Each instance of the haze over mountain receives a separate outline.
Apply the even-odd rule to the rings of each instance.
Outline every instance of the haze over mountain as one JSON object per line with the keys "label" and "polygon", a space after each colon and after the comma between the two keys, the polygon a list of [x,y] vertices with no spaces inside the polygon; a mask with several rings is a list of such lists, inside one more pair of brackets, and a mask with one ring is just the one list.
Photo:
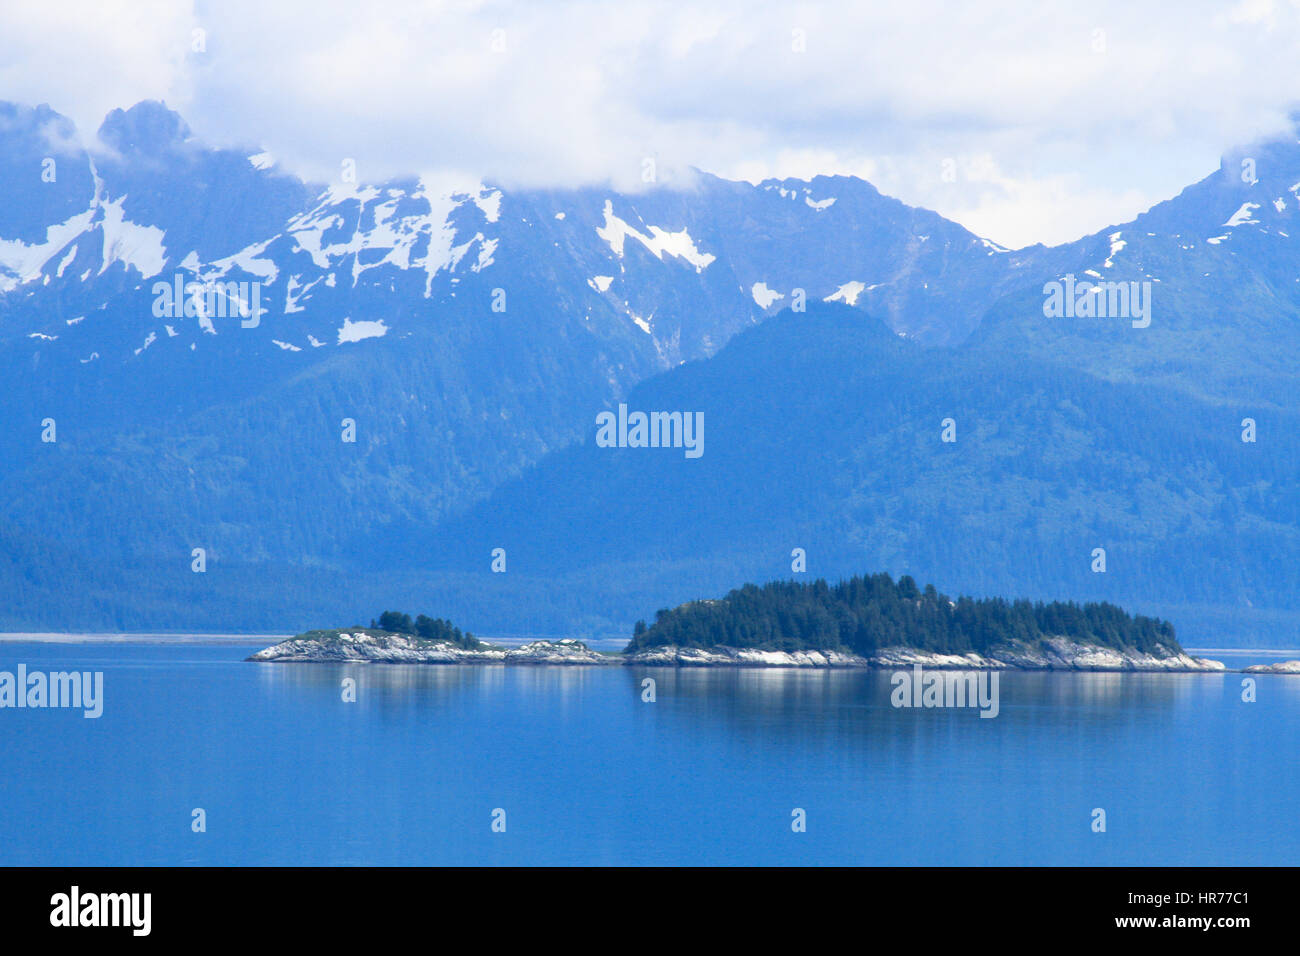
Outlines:
{"label": "haze over mountain", "polygon": [[[621,630],[654,607],[788,571],[790,549],[803,546],[816,575],[904,569],[951,590],[1118,599],[1204,622],[1249,607],[1296,612],[1297,500],[1295,405],[1300,303],[1300,149],[1294,141],[1257,147],[1143,216],[1065,246],[1006,251],[932,212],[911,208],[848,176],[741,184],[710,176],[630,194],[598,189],[509,191],[481,182],[447,190],[422,181],[306,183],[282,174],[261,150],[209,150],[161,103],[144,103],[109,115],[89,150],[68,122],[47,109],[0,105],[0,368],[5,373],[0,581],[18,596],[4,627],[272,629],[348,621],[384,603],[440,607],[475,630]],[[672,450],[595,448],[594,417],[624,400],[634,407],[704,411],[706,454],[695,462]],[[1120,318],[1047,318],[1044,284],[1069,276],[1151,284],[1149,327]],[[259,317],[167,314],[156,288],[180,283],[258,283]],[[1112,559],[1104,576],[1089,571],[1089,552],[1103,545]],[[490,572],[492,547],[510,555],[507,574]],[[1259,442],[1241,442],[1242,418],[1257,420]],[[941,420],[956,420],[957,442],[939,442]],[[206,573],[191,572],[192,549],[206,549]],[[56,422],[57,442],[41,441],[46,419]]]}

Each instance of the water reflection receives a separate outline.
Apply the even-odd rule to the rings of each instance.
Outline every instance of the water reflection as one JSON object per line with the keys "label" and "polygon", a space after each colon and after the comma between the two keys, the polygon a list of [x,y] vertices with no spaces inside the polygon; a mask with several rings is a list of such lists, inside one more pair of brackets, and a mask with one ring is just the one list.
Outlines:
{"label": "water reflection", "polygon": [[[895,708],[890,702],[892,671],[714,668],[626,667],[629,695],[639,692],[643,678],[655,678],[658,700],[671,714],[694,723],[725,723],[729,732],[766,738],[791,736],[810,745],[867,745],[890,739],[926,738],[957,732],[995,737],[1053,730],[1065,733],[1083,727],[1088,733],[1121,732],[1127,725],[1158,725],[1191,708],[1222,706],[1226,694],[1235,693],[1237,675],[1003,671],[999,680],[999,716],[981,719],[978,708]],[[1293,689],[1300,694],[1299,678]]]}
{"label": "water reflection", "polygon": [[612,667],[484,664],[375,664],[350,662],[342,663],[268,663],[248,664],[259,669],[258,680],[265,693],[293,692],[310,695],[322,705],[332,705],[342,699],[344,679],[355,680],[355,702],[361,710],[396,715],[417,711],[435,714],[442,711],[461,713],[468,708],[479,709],[494,700],[507,699],[520,708],[543,706],[562,710],[579,702],[594,686],[607,687]]}
{"label": "water reflection", "polygon": [[[647,676],[655,678],[659,689],[684,698],[725,698],[736,701],[742,708],[784,714],[808,701],[845,706],[882,704],[887,706],[893,670],[847,670],[780,668],[720,668],[624,667],[628,680],[637,685]],[[1061,709],[1086,706],[1111,709],[1134,706],[1152,709],[1163,709],[1207,695],[1218,697],[1229,674],[1161,674],[1157,673],[1002,671],[999,683],[1004,705],[1049,703]]]}
{"label": "water reflection", "polygon": [[[1027,727],[1060,731],[1119,732],[1139,724],[1149,729],[1192,709],[1220,707],[1239,698],[1242,675],[1235,673],[1184,674],[1180,673],[1003,671],[1000,675],[998,717],[980,719],[978,708],[894,708],[890,701],[892,671],[765,668],[589,667],[534,665],[405,665],[336,663],[327,664],[252,664],[266,693],[289,691],[314,697],[322,707],[340,702],[344,678],[355,680],[358,709],[384,717],[445,714],[460,718],[493,705],[521,713],[537,707],[562,713],[614,695],[633,719],[694,723],[693,730],[724,723],[732,733],[839,743],[942,733],[971,724],[961,732],[993,736],[1024,732]],[[1254,675],[1261,692],[1300,704],[1300,676]],[[641,700],[646,677],[656,681],[656,705]]]}
{"label": "water reflection", "polygon": [[[654,678],[658,700],[670,699],[686,705],[687,710],[779,716],[799,715],[811,707],[826,711],[895,710],[889,703],[892,670],[844,670],[781,668],[599,667],[535,665],[404,665],[348,663],[282,664],[250,664],[258,670],[258,680],[268,691],[292,689],[339,696],[344,678],[354,679],[359,697],[388,702],[414,700],[425,706],[445,705],[460,694],[488,695],[505,692],[570,701],[611,680],[624,682],[630,699],[639,701],[645,677]],[[1242,675],[1231,673],[1193,674],[1003,671],[1000,676],[1001,713],[1014,719],[1018,711],[1031,710],[1035,719],[1071,720],[1086,711],[1097,717],[1117,718],[1125,712],[1151,713],[1221,700],[1229,685],[1236,689]],[[1300,698],[1300,679],[1286,675],[1257,675],[1284,692],[1289,688]]]}
{"label": "water reflection", "polygon": [[[981,719],[977,709],[896,709],[890,705],[891,672],[776,669],[243,663],[238,649],[119,647],[102,721],[23,711],[0,723],[0,821],[31,830],[8,863],[380,864],[815,863],[1177,865],[1284,864],[1300,853],[1300,832],[1291,823],[1300,780],[1292,755],[1300,744],[1300,676],[1257,675],[1257,704],[1241,702],[1242,674],[1001,673],[998,717]],[[61,646],[19,657],[52,668],[98,655]],[[203,805],[220,839],[191,840],[187,808]],[[510,839],[491,834],[487,816],[493,807],[510,808]],[[1089,831],[1089,812],[1106,807],[1113,831],[1104,841]],[[788,823],[793,806],[807,809],[810,829],[792,842]],[[357,703],[342,703],[342,682],[356,680]],[[655,679],[655,703],[642,701],[646,678]]]}

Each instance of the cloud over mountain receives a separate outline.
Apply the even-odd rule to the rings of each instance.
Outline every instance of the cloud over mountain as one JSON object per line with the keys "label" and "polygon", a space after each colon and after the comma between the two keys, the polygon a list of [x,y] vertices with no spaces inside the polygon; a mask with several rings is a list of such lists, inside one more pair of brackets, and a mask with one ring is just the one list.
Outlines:
{"label": "cloud over mountain", "polygon": [[513,4],[485,3],[235,3],[221,4],[82,4],[52,12],[10,6],[0,17],[0,98],[51,105],[89,129],[106,111],[152,97],[180,109],[208,142],[260,144],[308,179],[329,180],[351,158],[369,181],[410,173],[487,177],[516,186],[569,186],[605,182],[625,190],[641,184],[646,158],[654,158],[660,178],[689,166],[744,178],[842,173],[862,174],[893,195],[936,210],[1007,245],[1068,240],[1137,213],[1207,171],[1223,147],[1281,131],[1290,104],[1300,101],[1295,4],[1183,4],[1175,16],[1118,2],[1097,4],[1089,11],[1025,0],[1001,6],[996,22],[984,10],[922,0],[908,5],[715,3],[687,6],[654,2]]}

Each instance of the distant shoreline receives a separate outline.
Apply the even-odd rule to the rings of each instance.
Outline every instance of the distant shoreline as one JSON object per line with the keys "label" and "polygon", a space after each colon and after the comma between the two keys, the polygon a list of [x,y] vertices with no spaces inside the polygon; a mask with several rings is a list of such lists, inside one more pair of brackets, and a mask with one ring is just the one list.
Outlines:
{"label": "distant shoreline", "polygon": [[244,634],[174,632],[84,632],[0,632],[0,643],[97,644],[131,643],[144,644],[222,644],[255,646],[270,641],[280,641],[292,636],[284,633]]}
{"label": "distant shoreline", "polygon": [[1244,647],[1240,648],[1201,648],[1185,648],[1187,653],[1200,655],[1211,654],[1258,654],[1262,655],[1300,657],[1300,648],[1289,649]]}

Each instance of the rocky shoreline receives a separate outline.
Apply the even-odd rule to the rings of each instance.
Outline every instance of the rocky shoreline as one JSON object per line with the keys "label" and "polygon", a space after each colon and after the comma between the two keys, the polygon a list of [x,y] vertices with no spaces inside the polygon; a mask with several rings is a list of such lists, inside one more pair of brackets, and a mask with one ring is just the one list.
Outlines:
{"label": "rocky shoreline", "polygon": [[[408,635],[360,629],[310,632],[256,652],[246,660],[258,662],[354,662],[444,664],[526,664],[615,666],[857,668],[897,669],[917,665],[932,669],[984,670],[989,669],[1159,672],[1216,672],[1228,670],[1223,663],[1162,648],[1164,655],[1078,644],[1062,638],[1046,639],[1035,646],[1009,644],[996,647],[987,654],[943,654],[902,647],[882,649],[870,657],[816,650],[787,652],[745,648],[718,647],[707,649],[669,646],[650,648],[627,654],[600,653],[578,640],[540,640],[509,648],[483,644],[473,647],[426,640]],[[1249,673],[1300,673],[1300,661],[1246,668]]]}
{"label": "rocky shoreline", "polygon": [[293,638],[257,652],[245,660],[257,662],[348,662],[446,664],[485,664],[496,663],[596,665],[621,663],[619,658],[593,651],[580,641],[569,639],[558,641],[539,640],[515,647],[507,648],[484,644],[470,648],[447,642],[431,641],[409,635],[356,630],[331,632],[313,632]]}
{"label": "rocky shoreline", "polygon": [[1107,671],[1210,672],[1227,670],[1223,663],[1167,650],[1164,656],[1078,644],[1061,638],[1043,640],[1038,647],[1010,644],[997,647],[989,654],[945,654],[904,647],[884,648],[867,657],[824,651],[783,652],[719,647],[711,649],[665,647],[636,652],[626,656],[627,663],[677,666],[736,666],[902,668],[918,665],[932,669],[984,670],[989,669]]}
{"label": "rocky shoreline", "polygon": [[1291,660],[1270,664],[1252,665],[1243,669],[1242,673],[1255,674],[1300,674],[1300,660]]}

